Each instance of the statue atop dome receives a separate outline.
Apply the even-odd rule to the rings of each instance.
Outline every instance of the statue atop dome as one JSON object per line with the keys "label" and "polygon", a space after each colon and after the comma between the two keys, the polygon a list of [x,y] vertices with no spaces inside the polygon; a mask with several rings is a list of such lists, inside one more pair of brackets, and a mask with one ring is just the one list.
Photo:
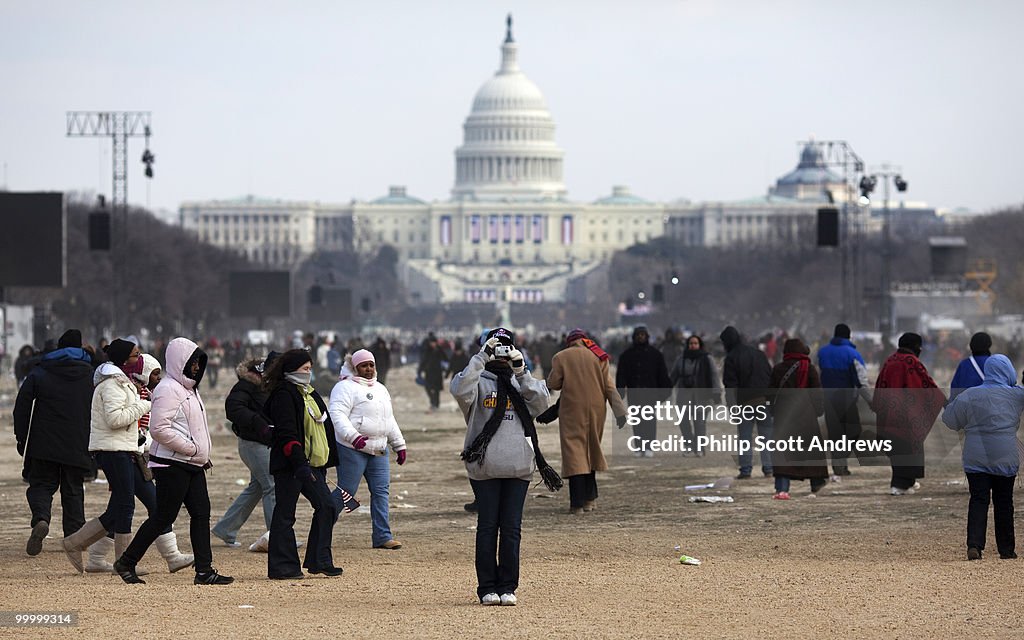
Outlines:
{"label": "statue atop dome", "polygon": [[513,43],[514,41],[512,34],[512,15],[510,12],[507,16],[506,21],[507,29],[506,34],[505,43]]}

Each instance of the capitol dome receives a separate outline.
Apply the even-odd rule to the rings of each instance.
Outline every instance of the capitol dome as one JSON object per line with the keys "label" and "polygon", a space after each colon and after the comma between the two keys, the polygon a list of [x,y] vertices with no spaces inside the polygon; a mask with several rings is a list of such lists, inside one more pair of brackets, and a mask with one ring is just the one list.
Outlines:
{"label": "capitol dome", "polygon": [[554,141],[555,126],[541,91],[519,68],[517,60],[518,47],[512,36],[510,15],[505,40],[502,45],[502,63],[496,74],[482,85],[475,95],[471,112],[464,124],[464,142],[456,151],[456,183],[452,193],[454,199],[562,199],[566,194],[563,175],[563,152]]}

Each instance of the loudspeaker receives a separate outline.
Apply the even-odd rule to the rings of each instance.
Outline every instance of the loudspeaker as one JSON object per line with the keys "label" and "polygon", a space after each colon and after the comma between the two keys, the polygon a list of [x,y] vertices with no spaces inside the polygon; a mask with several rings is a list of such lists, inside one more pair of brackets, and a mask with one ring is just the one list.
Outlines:
{"label": "loudspeaker", "polygon": [[826,207],[817,210],[817,246],[822,247],[835,247],[839,245],[839,210],[833,207]]}
{"label": "loudspeaker", "polygon": [[318,285],[313,285],[308,292],[308,305],[323,305],[323,289]]}
{"label": "loudspeaker", "polygon": [[659,283],[660,284],[654,284],[652,288],[653,289],[652,302],[655,303],[664,303],[664,285]]}
{"label": "loudspeaker", "polygon": [[111,217],[109,212],[102,211],[89,212],[88,223],[89,251],[110,251],[111,247]]}

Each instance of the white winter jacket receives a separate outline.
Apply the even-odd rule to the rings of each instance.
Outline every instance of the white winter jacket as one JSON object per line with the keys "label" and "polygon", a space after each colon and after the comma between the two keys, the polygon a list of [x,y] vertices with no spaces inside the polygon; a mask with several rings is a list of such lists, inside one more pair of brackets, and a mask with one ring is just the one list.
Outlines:
{"label": "white winter jacket", "polygon": [[108,362],[101,365],[94,374],[94,390],[91,411],[91,426],[89,444],[89,451],[115,451],[138,452],[138,420],[151,409],[151,402],[141,399],[135,385],[119,367]]}
{"label": "white winter jacket", "polygon": [[395,452],[406,449],[406,443],[394,416],[389,392],[383,385],[375,381],[370,384],[364,378],[345,377],[337,383],[332,391],[328,408],[331,419],[334,425],[336,440],[344,446],[354,450],[353,443],[360,435],[367,437],[367,443],[361,451],[371,455],[385,455],[388,443]]}

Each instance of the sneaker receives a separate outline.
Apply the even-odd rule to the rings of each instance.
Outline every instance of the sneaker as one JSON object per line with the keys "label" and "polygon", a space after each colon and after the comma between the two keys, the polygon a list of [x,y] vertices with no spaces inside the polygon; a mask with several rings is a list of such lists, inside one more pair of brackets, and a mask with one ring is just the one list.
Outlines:
{"label": "sneaker", "polygon": [[915,488],[902,489],[895,487],[890,487],[890,495],[895,496],[911,495],[915,493]]}
{"label": "sneaker", "polygon": [[488,593],[481,598],[481,604],[484,606],[493,606],[501,604],[501,598],[495,593]]}
{"label": "sneaker", "polygon": [[49,522],[40,519],[33,527],[29,538],[26,545],[26,553],[31,556],[36,556],[41,552],[44,540],[47,536],[49,532]]}
{"label": "sneaker", "polygon": [[194,580],[194,585],[227,585],[234,582],[234,577],[224,576],[218,573],[214,570],[203,573],[196,573]]}
{"label": "sneaker", "polygon": [[398,541],[393,539],[387,541],[380,545],[377,545],[373,548],[391,550],[395,550],[400,549],[403,545]]}
{"label": "sneaker", "polygon": [[[653,458],[655,453],[651,450],[645,450],[642,452],[644,458]],[[514,599],[514,595],[510,596]],[[510,595],[512,594],[507,594]]]}
{"label": "sneaker", "polygon": [[517,599],[514,593],[508,593],[500,595],[500,606],[515,606],[517,603]]}
{"label": "sneaker", "polygon": [[751,479],[751,476],[752,477],[750,473],[744,473],[740,472],[735,478],[735,479],[740,480],[744,480]]}
{"label": "sneaker", "polygon": [[982,559],[982,551],[975,547],[969,547],[967,554],[967,558],[969,561],[978,560]]}
{"label": "sneaker", "polygon": [[841,477],[835,474],[834,474],[829,477],[829,481],[832,483],[841,483],[842,481]]}
{"label": "sneaker", "polygon": [[915,481],[914,485],[912,487],[913,490],[918,490],[921,488],[921,484],[919,482]]}
{"label": "sneaker", "polygon": [[781,491],[774,494],[773,499],[778,500],[790,500],[791,498],[790,493],[783,491]]}
{"label": "sneaker", "polygon": [[127,584],[145,584],[145,581],[141,580],[136,571],[135,567],[124,562],[119,558],[113,564],[114,570],[123,581]]}
{"label": "sneaker", "polygon": [[[249,546],[249,551],[252,552],[269,553],[269,538],[270,536],[269,531],[261,535],[254,543]],[[241,544],[234,543],[238,546]]]}
{"label": "sneaker", "polygon": [[236,540],[232,538],[228,538],[221,535],[215,530],[211,528],[210,533],[222,541],[224,545],[230,548],[239,548],[243,545]]}

